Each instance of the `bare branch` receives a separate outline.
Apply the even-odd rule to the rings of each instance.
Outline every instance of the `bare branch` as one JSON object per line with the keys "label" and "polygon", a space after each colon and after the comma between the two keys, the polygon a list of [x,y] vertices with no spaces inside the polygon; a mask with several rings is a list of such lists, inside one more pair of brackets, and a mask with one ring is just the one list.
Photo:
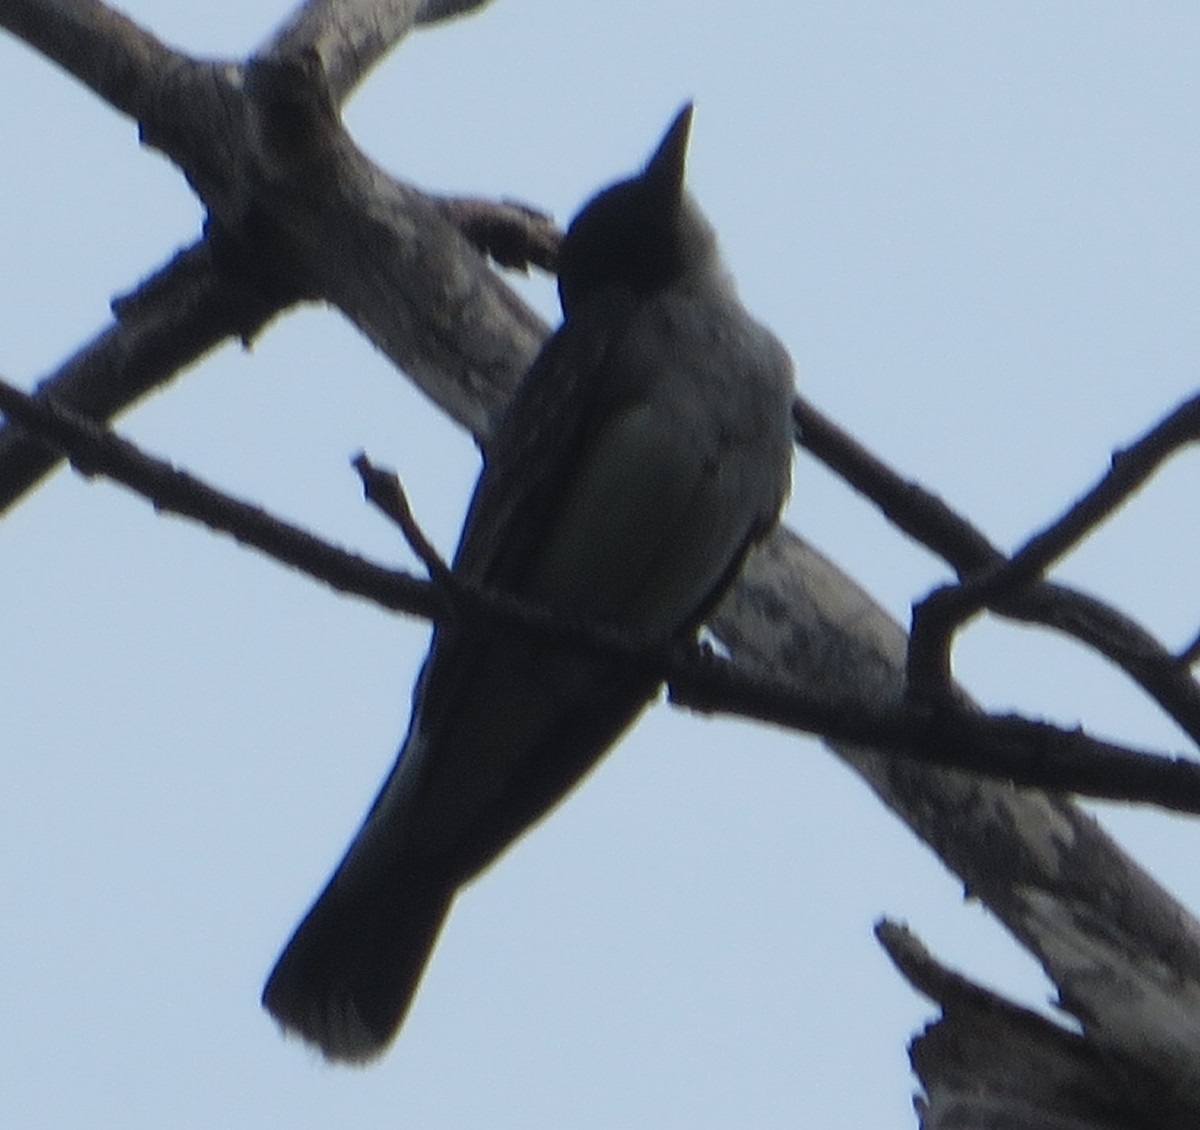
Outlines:
{"label": "bare branch", "polygon": [[915,607],[909,650],[909,677],[912,688],[920,695],[944,694],[950,685],[950,648],[956,630],[974,615],[1023,591],[1129,499],[1167,459],[1185,445],[1200,437],[1200,395],[1184,403],[1126,450],[1114,453],[1109,471],[1058,520],[1034,536],[1008,560],[993,565],[957,585],[938,589]]}
{"label": "bare branch", "polygon": [[937,962],[907,928],[885,920],[876,925],[876,936],[900,971],[914,987],[941,1006],[944,1016],[913,1041],[909,1055],[926,1093],[918,1105],[922,1127],[1002,1126],[1011,1130],[1139,1130],[1147,1125],[1146,1110],[1158,1108],[1159,1126],[1170,1126],[1180,1113],[1162,1109],[1162,1090],[1144,1077],[1124,1078],[1090,1041],[1042,1017],[1010,1003]]}
{"label": "bare branch", "polygon": [[423,25],[429,25],[469,14],[488,4],[492,0],[424,0],[416,23]]}
{"label": "bare branch", "polygon": [[[250,180],[251,199],[216,202],[233,222],[250,213],[260,221],[250,233],[243,225],[230,228],[231,238],[266,240],[275,262],[309,291],[335,304],[433,399],[480,438],[490,434],[494,420],[545,337],[547,327],[514,296],[446,218],[439,204],[416,189],[387,177],[362,154],[340,127],[300,176],[266,179],[260,173]],[[281,83],[306,81],[303,68],[285,64],[270,82],[275,92]],[[250,115],[270,114],[270,106],[251,104]],[[254,71],[281,65],[258,63]],[[256,137],[270,130],[257,128]]]}
{"label": "bare branch", "polygon": [[1116,451],[1112,456],[1110,470],[1056,522],[1034,536],[991,576],[976,578],[962,587],[980,607],[1008,591],[1015,591],[1041,575],[1130,499],[1164,463],[1186,445],[1200,438],[1200,398],[1199,394],[1183,403],[1127,449]]}
{"label": "bare branch", "polygon": [[[1174,1073],[1176,1092],[1200,1118],[1200,1033],[1195,1002],[1200,999],[1200,927],[1186,909],[1115,845],[1093,818],[1059,795],[1015,789],[970,775],[919,765],[864,744],[835,742],[834,749],[941,858],[1035,956],[1058,986],[1063,1007],[1076,1017],[1103,1055],[1126,1056],[1154,1078],[1167,1069]],[[819,553],[782,529],[748,559],[740,581],[716,613],[711,625],[743,666],[836,700],[856,695],[875,708],[887,708],[905,699],[905,633],[873,600]],[[1090,915],[1094,929],[1083,935],[1077,921]],[[1191,1058],[1178,1058],[1181,1040],[1190,1040]]]}
{"label": "bare branch", "polygon": [[261,47],[258,54],[264,57],[290,57],[309,49],[316,51],[322,63],[334,102],[340,105],[373,66],[405,37],[415,25],[432,24],[484,7],[491,0],[308,0]]}
{"label": "bare branch", "polygon": [[[112,418],[230,337],[248,342],[280,308],[280,301],[222,272],[213,260],[210,247],[203,242],[179,254],[132,295],[114,302],[115,323],[39,384],[37,394],[99,421]],[[24,494],[58,462],[60,455],[18,428],[0,427],[0,513]]]}
{"label": "bare branch", "polygon": [[903,478],[804,398],[797,397],[792,407],[797,442],[877,506],[892,524],[948,562],[960,576],[970,574],[1003,560],[1003,555],[982,533],[954,511],[941,499],[917,483]]}
{"label": "bare branch", "polygon": [[441,202],[448,217],[477,249],[501,266],[522,270],[535,266],[553,274],[557,268],[558,249],[562,234],[550,216],[527,205],[513,201],[496,202],[475,198],[442,198]]}
{"label": "bare branch", "polygon": [[160,77],[173,66],[188,64],[187,57],[175,52],[123,14],[95,0],[8,0],[0,6],[0,25],[55,62],[114,107],[137,120],[152,112]]}
{"label": "bare branch", "polygon": [[361,451],[351,462],[360,475],[366,497],[398,525],[410,547],[426,567],[432,580],[443,586],[452,584],[452,571],[417,522],[398,476],[393,472],[377,468]]}
{"label": "bare branch", "polygon": [[[1074,638],[1123,670],[1194,740],[1200,743],[1200,688],[1190,674],[1187,653],[1178,657],[1130,617],[1093,597],[1052,581],[1037,580],[1016,591],[999,594],[988,609],[1006,618],[1048,627]],[[799,442],[878,506],[890,520],[908,535],[944,558],[965,579],[1001,567],[1007,559],[979,530],[940,499],[912,481],[905,480],[807,402],[798,398],[793,409]]]}
{"label": "bare branch", "polygon": [[[9,0],[0,7],[0,25],[53,60],[115,107],[139,121],[152,112],[155,91],[167,67],[192,64],[120,12],[95,0]],[[340,105],[371,68],[417,25],[430,25],[483,7],[491,0],[309,0],[263,43],[257,54],[266,57],[294,56],[308,49],[316,49],[326,72],[335,103]]]}
{"label": "bare branch", "polygon": [[[225,338],[250,336],[277,312],[304,296],[325,299],[339,307],[440,405],[483,439],[547,330],[469,247],[437,202],[385,175],[353,147],[337,120],[313,53],[240,67],[192,64],[91,0],[62,5],[73,18],[55,23],[56,4],[20,0],[0,16],[87,73],[90,60],[114,57],[116,75],[94,74],[97,92],[141,118],[143,132],[182,166],[209,209],[208,240],[166,266],[145,290],[117,306],[118,321],[41,387],[64,403],[96,418],[109,418]],[[19,435],[0,432],[0,510],[22,494],[53,464],[48,452]]]}
{"label": "bare branch", "polygon": [[146,497],[158,508],[196,519],[338,589],[374,600],[383,607],[437,618],[453,607],[493,618],[506,627],[547,636],[620,658],[670,681],[672,701],[708,712],[725,711],[841,740],[883,745],[899,756],[1002,778],[1019,784],[1072,791],[1095,797],[1145,801],[1179,811],[1200,812],[1200,763],[1168,759],[1017,717],[994,718],[949,708],[934,713],[906,702],[881,710],[854,699],[832,701],[813,698],[801,689],[683,646],[663,648],[593,624],[565,622],[547,609],[532,607],[518,598],[472,586],[453,574],[419,529],[395,476],[373,467],[364,455],[355,460],[369,498],[395,519],[433,577],[432,587],[365,561],[220,492],[49,401],[37,402],[0,380],[0,409],[63,448],[75,466],[88,475],[104,473]]}
{"label": "bare branch", "polygon": [[158,510],[190,517],[309,575],[342,592],[367,598],[392,610],[433,618],[444,611],[444,602],[433,587],[406,574],[384,568],[334,546],[247,503],[234,499],[163,461],[155,459],[105,429],[46,400],[36,401],[0,380],[0,410],[62,448],[82,474],[102,474],[122,483],[151,501]]}
{"label": "bare branch", "polygon": [[931,710],[907,701],[885,708],[866,706],[858,697],[824,700],[798,691],[794,684],[772,680],[735,662],[713,661],[669,664],[670,701],[706,713],[720,712],[777,724],[835,741],[883,747],[895,755],[928,765],[969,771],[1022,786],[1075,793],[1100,799],[1146,802],[1174,811],[1200,813],[1200,763],[1181,757],[1173,758],[1104,741],[1079,729],[1069,730],[1014,715],[988,715],[959,706],[949,697]]}

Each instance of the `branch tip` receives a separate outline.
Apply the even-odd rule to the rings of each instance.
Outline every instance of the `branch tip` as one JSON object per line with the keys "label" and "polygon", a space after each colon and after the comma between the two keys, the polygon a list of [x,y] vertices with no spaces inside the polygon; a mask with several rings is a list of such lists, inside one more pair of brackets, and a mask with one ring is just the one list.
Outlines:
{"label": "branch tip", "polygon": [[439,202],[447,217],[473,246],[500,266],[528,273],[530,266],[552,273],[556,272],[558,251],[563,234],[549,215],[526,204],[511,200],[492,201],[478,198],[442,198]]}
{"label": "branch tip", "polygon": [[453,584],[452,571],[420,527],[416,520],[398,475],[393,471],[376,467],[365,453],[360,451],[352,460],[352,465],[358,473],[363,486],[365,498],[397,525],[413,551],[426,567],[432,581],[441,585]]}

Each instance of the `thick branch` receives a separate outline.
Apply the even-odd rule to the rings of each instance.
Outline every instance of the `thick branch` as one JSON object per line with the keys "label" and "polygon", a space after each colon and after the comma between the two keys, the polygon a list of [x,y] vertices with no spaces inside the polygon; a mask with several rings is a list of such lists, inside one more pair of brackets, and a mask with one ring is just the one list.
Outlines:
{"label": "thick branch", "polygon": [[439,22],[484,7],[491,0],[307,0],[260,49],[259,54],[265,57],[285,57],[297,55],[308,49],[315,49],[323,65],[334,101],[339,105],[377,62],[402,40],[414,26]]}
{"label": "thick branch", "polygon": [[[484,440],[492,431],[494,420],[546,335],[546,326],[505,287],[447,217],[440,202],[381,173],[338,127],[301,168],[259,169],[252,184],[254,216],[264,218],[250,234],[277,249],[275,260],[286,263],[289,277],[302,279],[307,290],[335,304],[381,349],[445,410]],[[254,65],[250,117],[269,116],[291,86],[302,100],[307,78],[304,66],[291,63]],[[232,223],[244,212],[247,201],[212,201]],[[243,225],[229,229],[233,239],[247,234]],[[522,339],[518,353],[511,353],[514,331]],[[256,124],[253,135],[269,133],[269,125]],[[257,97],[268,90],[271,99]]]}
{"label": "thick branch", "polygon": [[[209,241],[171,263],[141,292],[117,308],[119,321],[40,387],[60,401],[97,418],[108,419],[228,336],[248,338],[269,318],[303,295],[326,300],[339,307],[447,411],[483,439],[547,330],[496,277],[481,256],[471,252],[441,203],[389,178],[357,151],[336,120],[316,55],[256,64],[245,75],[239,67],[192,63],[95,2],[19,2],[0,8],[0,20],[72,69],[118,107],[139,115],[144,134],[180,164],[210,210]],[[26,491],[52,463],[46,450],[11,432],[0,435],[0,510]],[[113,60],[107,71],[94,61]]]}
{"label": "thick branch", "polygon": [[85,84],[116,109],[137,120],[152,112],[160,77],[173,65],[185,63],[187,57],[177,54],[123,14],[95,0],[5,0],[0,5],[0,25],[24,41]]}
{"label": "thick branch", "polygon": [[[38,393],[93,419],[108,420],[228,339],[250,340],[279,309],[279,304],[254,288],[243,286],[216,267],[208,245],[201,243],[179,254],[155,276],[144,283],[135,294],[114,303],[115,323],[38,386]],[[0,427],[0,513],[18,499],[58,462],[60,455],[19,428]]]}
{"label": "thick branch", "polygon": [[[1125,1057],[1138,1067],[1125,1088],[1150,1110],[1167,1101],[1181,1103],[1200,1122],[1200,924],[1104,834],[1096,822],[1061,796],[1024,790],[896,758],[875,745],[835,742],[834,749],[939,856],[1040,961],[1059,989],[1063,1007],[1080,1020],[1086,1035],[1106,1055]],[[805,687],[810,695],[836,700],[856,696],[878,710],[904,700],[906,638],[901,628],[832,564],[786,531],[780,531],[748,560],[740,582],[719,609],[712,625],[742,667]]]}
{"label": "thick branch", "polygon": [[[938,963],[915,936],[901,925],[879,922],[875,933],[899,970],[914,987],[942,1007],[943,1016],[910,1044],[910,1059],[926,1093],[918,1105],[923,1130],[950,1130],[957,1127],[1003,1127],[1007,1130],[1143,1130],[1147,1112],[1128,1102],[1113,1063],[1098,1053],[1094,1043],[1038,1015],[1014,1005]],[[1173,1124],[1180,1111],[1156,1110],[1162,1128]]]}

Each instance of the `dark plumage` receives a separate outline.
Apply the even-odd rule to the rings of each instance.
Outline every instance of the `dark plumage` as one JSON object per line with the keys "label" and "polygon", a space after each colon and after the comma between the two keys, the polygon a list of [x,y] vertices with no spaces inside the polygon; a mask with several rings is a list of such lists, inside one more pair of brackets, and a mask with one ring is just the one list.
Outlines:
{"label": "dark plumage", "polygon": [[[565,320],[535,360],[492,443],[467,518],[453,568],[476,581],[518,594],[576,619],[607,623],[657,642],[693,632],[735,574],[748,547],[774,524],[789,485],[791,368],[782,346],[744,312],[718,259],[712,231],[682,187],[691,109],[686,106],[642,172],[601,192],[575,218],[561,246],[559,286]],[[284,950],[263,991],[264,1005],[285,1027],[317,1045],[331,1060],[365,1060],[383,1051],[403,1020],[454,895],[565,795],[641,712],[657,684],[623,664],[539,640],[512,637],[488,625],[457,620],[438,626],[415,696],[412,722],[400,754],[346,856]]]}

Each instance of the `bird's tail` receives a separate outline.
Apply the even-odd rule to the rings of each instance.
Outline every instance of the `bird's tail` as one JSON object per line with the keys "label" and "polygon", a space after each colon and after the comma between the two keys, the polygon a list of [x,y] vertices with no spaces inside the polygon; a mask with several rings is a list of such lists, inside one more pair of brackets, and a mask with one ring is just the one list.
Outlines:
{"label": "bird's tail", "polygon": [[398,1030],[411,1001],[456,889],[427,869],[409,867],[361,832],[325,889],[295,931],[265,984],[262,1005],[289,1031],[316,1045],[330,1061],[365,1062],[382,1052]]}

